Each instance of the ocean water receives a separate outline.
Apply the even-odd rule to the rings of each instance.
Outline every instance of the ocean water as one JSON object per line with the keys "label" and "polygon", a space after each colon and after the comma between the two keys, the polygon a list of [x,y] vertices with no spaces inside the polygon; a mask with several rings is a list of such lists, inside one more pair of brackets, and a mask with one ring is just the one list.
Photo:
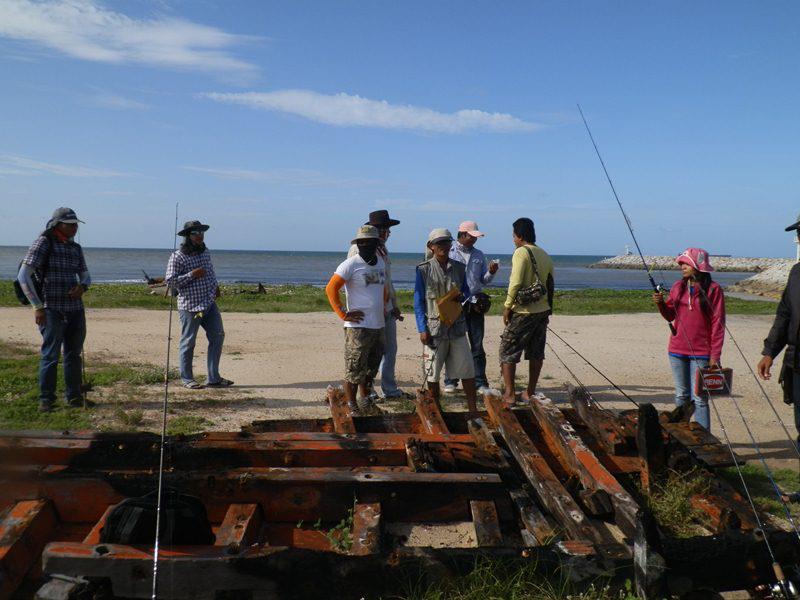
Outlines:
{"label": "ocean water", "polygon": [[[210,249],[219,281],[228,283],[299,284],[325,285],[340,262],[346,258],[346,252],[243,251]],[[84,248],[85,257],[94,282],[143,282],[143,271],[152,276],[163,276],[171,250],[156,249]],[[556,288],[563,290],[598,288],[621,290],[648,290],[650,284],[642,271],[587,268],[608,255],[553,255],[556,272]],[[392,276],[397,288],[413,288],[415,267],[423,258],[419,253],[392,253]],[[15,278],[18,265],[28,248],[15,246],[0,246],[0,280]],[[500,259],[500,269],[491,285],[502,287],[507,285],[511,262],[511,255],[487,253],[487,259]],[[750,276],[746,273],[716,273],[714,279],[724,286]],[[677,272],[655,273],[655,281],[670,284],[679,277]]]}

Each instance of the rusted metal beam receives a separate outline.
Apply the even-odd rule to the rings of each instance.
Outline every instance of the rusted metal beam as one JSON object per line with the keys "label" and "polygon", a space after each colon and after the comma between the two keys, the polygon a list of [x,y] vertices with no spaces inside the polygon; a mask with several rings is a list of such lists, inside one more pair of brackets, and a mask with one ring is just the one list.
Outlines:
{"label": "rusted metal beam", "polygon": [[610,454],[623,454],[632,449],[635,436],[635,430],[620,421],[610,412],[601,407],[586,393],[585,389],[568,384],[568,393],[571,404],[582,423],[588,428],[601,446]]}
{"label": "rusted metal beam", "polygon": [[[696,458],[710,468],[718,468],[735,466],[734,460],[731,455],[730,450],[717,438],[696,422],[680,422],[676,423],[663,423],[662,426],[669,436],[681,444]],[[736,455],[736,460],[740,465],[746,462],[740,457]]]}
{"label": "rusted metal beam", "polygon": [[224,519],[216,533],[215,546],[228,546],[232,550],[238,550],[258,541],[263,521],[263,516],[259,504],[231,504],[227,511]]}
{"label": "rusted metal beam", "polygon": [[448,428],[440,411],[438,404],[431,391],[427,390],[417,390],[416,401],[416,412],[422,425],[424,431],[428,433],[448,433]]}
{"label": "rusted metal beam", "polygon": [[100,543],[101,534],[107,519],[115,507],[117,505],[110,505],[103,514],[92,527],[88,534],[83,538],[83,543],[88,544],[96,544]]}
{"label": "rusted metal beam", "polygon": [[16,502],[0,519],[0,598],[12,598],[15,592],[25,576],[38,559],[58,522],[52,503],[48,500],[31,500]]}
{"label": "rusted metal beam", "polygon": [[523,429],[513,412],[505,405],[500,397],[486,394],[484,400],[491,416],[514,457],[534,490],[543,506],[557,519],[569,538],[594,541],[602,543],[603,538],[599,531],[591,524],[586,516],[558,479],[533,442]]}
{"label": "rusted metal beam", "polygon": [[382,526],[381,511],[381,506],[379,502],[356,503],[354,507],[352,536],[353,542],[350,553],[354,555],[361,556],[380,553],[381,549]]}
{"label": "rusted metal beam", "polygon": [[475,528],[477,545],[480,547],[495,547],[503,545],[503,538],[496,509],[493,501],[484,501],[474,500],[470,502],[473,523]]}
{"label": "rusted metal beam", "polygon": [[[343,517],[355,494],[373,494],[381,503],[387,520],[407,522],[469,520],[468,502],[472,499],[490,499],[495,501],[504,520],[514,519],[510,500],[499,476],[491,473],[415,473],[402,466],[402,472],[372,469],[348,470],[339,468],[323,469],[246,468],[223,471],[169,471],[164,473],[164,484],[204,499],[211,522],[221,522],[230,503],[259,503],[269,521],[338,521]],[[157,471],[116,470],[77,472],[63,469],[53,473],[39,471],[8,485],[0,485],[0,507],[8,502],[9,497],[30,498],[46,497],[52,499],[62,519],[68,522],[95,523],[111,504],[116,504],[126,497],[141,496],[155,488],[157,481]]]}
{"label": "rusted metal beam", "polygon": [[632,539],[636,532],[636,514],[638,510],[637,503],[601,463],[595,455],[583,442],[552,400],[548,398],[540,399],[533,398],[530,404],[531,409],[537,418],[539,424],[551,449],[560,454],[563,460],[568,464],[584,486],[591,490],[601,490],[607,494],[614,508],[615,521],[625,534]]}
{"label": "rusted metal beam", "polygon": [[352,413],[344,396],[343,390],[338,387],[329,386],[327,392],[327,397],[333,421],[334,429],[337,433],[355,433],[356,431]]}

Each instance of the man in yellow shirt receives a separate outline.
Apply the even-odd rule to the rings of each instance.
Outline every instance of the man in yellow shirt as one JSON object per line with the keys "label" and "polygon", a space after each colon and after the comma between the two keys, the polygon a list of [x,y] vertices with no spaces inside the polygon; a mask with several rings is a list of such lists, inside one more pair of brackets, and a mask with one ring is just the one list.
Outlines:
{"label": "man in yellow shirt", "polygon": [[[514,221],[512,238],[516,248],[512,258],[512,265],[507,295],[504,305],[503,320],[506,327],[501,337],[500,360],[505,390],[503,398],[506,403],[514,403],[516,398],[515,387],[516,364],[521,360],[523,351],[529,363],[529,380],[527,388],[522,394],[522,400],[527,401],[534,395],[543,363],[547,326],[553,305],[554,283],[552,259],[544,250],[535,245],[536,237],[533,221],[528,218],[521,218]],[[540,287],[542,294],[530,294],[531,288]],[[526,295],[535,297],[526,303]]]}

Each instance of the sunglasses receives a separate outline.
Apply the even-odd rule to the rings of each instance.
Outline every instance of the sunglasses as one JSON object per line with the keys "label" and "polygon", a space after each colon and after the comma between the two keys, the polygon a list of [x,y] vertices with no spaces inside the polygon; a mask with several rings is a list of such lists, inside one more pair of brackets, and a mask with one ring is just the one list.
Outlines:
{"label": "sunglasses", "polygon": [[188,233],[191,235],[204,235],[204,231],[200,230],[192,230]]}

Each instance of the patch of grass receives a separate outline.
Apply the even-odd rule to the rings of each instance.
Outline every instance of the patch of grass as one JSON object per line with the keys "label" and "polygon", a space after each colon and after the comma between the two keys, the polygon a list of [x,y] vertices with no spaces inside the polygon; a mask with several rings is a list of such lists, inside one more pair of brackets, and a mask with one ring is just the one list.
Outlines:
{"label": "patch of grass", "polygon": [[[781,519],[786,519],[786,513],[782,503],[778,500],[774,488],[762,466],[753,465],[742,465],[741,471],[756,508],[760,511],[771,514]],[[800,478],[797,472],[787,469],[773,469],[772,474],[781,491],[788,493],[800,491]],[[742,483],[735,467],[730,467],[716,471],[743,495],[744,493]],[[795,503],[787,503],[793,518],[800,518],[800,507]]]}
{"label": "patch of grass", "polygon": [[203,417],[190,415],[182,415],[169,418],[167,425],[167,435],[187,435],[200,432],[213,423]]}
{"label": "patch of grass", "polygon": [[700,525],[704,519],[704,514],[691,506],[691,496],[707,494],[709,490],[708,480],[704,477],[701,471],[694,469],[685,473],[670,470],[666,480],[655,485],[653,490],[649,493],[642,493],[650,510],[661,527],[672,536],[680,538],[704,534],[705,530]]}
{"label": "patch of grass", "polygon": [[[283,285],[267,287],[267,294],[252,293],[256,287],[252,285],[230,284],[221,286],[223,296],[217,301],[222,311],[256,313],[273,313],[326,312],[331,310],[323,288],[309,285]],[[648,312],[655,313],[650,292],[633,290],[586,289],[571,291],[557,291],[554,302],[556,313],[566,315],[586,315]],[[88,308],[140,308],[164,310],[169,308],[170,300],[161,293],[152,294],[150,289],[144,284],[95,284],[83,298]],[[727,314],[774,314],[776,305],[766,301],[748,301],[728,297],[726,301]],[[0,281],[0,306],[19,306],[11,281]],[[501,315],[506,289],[489,287],[484,290],[492,299],[491,315]],[[413,313],[413,292],[409,290],[398,290],[398,302],[401,309],[407,315]]]}
{"label": "patch of grass", "polygon": [[580,586],[570,583],[566,578],[550,577],[545,576],[533,560],[523,565],[497,560],[483,560],[467,575],[458,579],[444,579],[428,585],[421,581],[408,582],[408,591],[400,597],[404,600],[592,600],[636,600],[640,598],[633,592],[632,585],[628,580],[621,588],[598,583]]}
{"label": "patch of grass", "polygon": [[115,418],[127,427],[136,429],[143,421],[144,419],[144,412],[140,409],[135,409],[126,411],[118,407],[114,414]]}
{"label": "patch of grass", "polygon": [[[21,346],[0,341],[0,409],[0,429],[37,429],[66,430],[87,429],[92,427],[92,411],[79,408],[68,408],[63,401],[63,371],[60,364],[57,375],[57,403],[52,413],[40,413],[38,409],[38,378],[39,354]],[[96,386],[109,386],[119,383],[137,385],[163,381],[163,372],[155,367],[144,365],[128,366],[93,362],[87,365],[87,378]]]}

